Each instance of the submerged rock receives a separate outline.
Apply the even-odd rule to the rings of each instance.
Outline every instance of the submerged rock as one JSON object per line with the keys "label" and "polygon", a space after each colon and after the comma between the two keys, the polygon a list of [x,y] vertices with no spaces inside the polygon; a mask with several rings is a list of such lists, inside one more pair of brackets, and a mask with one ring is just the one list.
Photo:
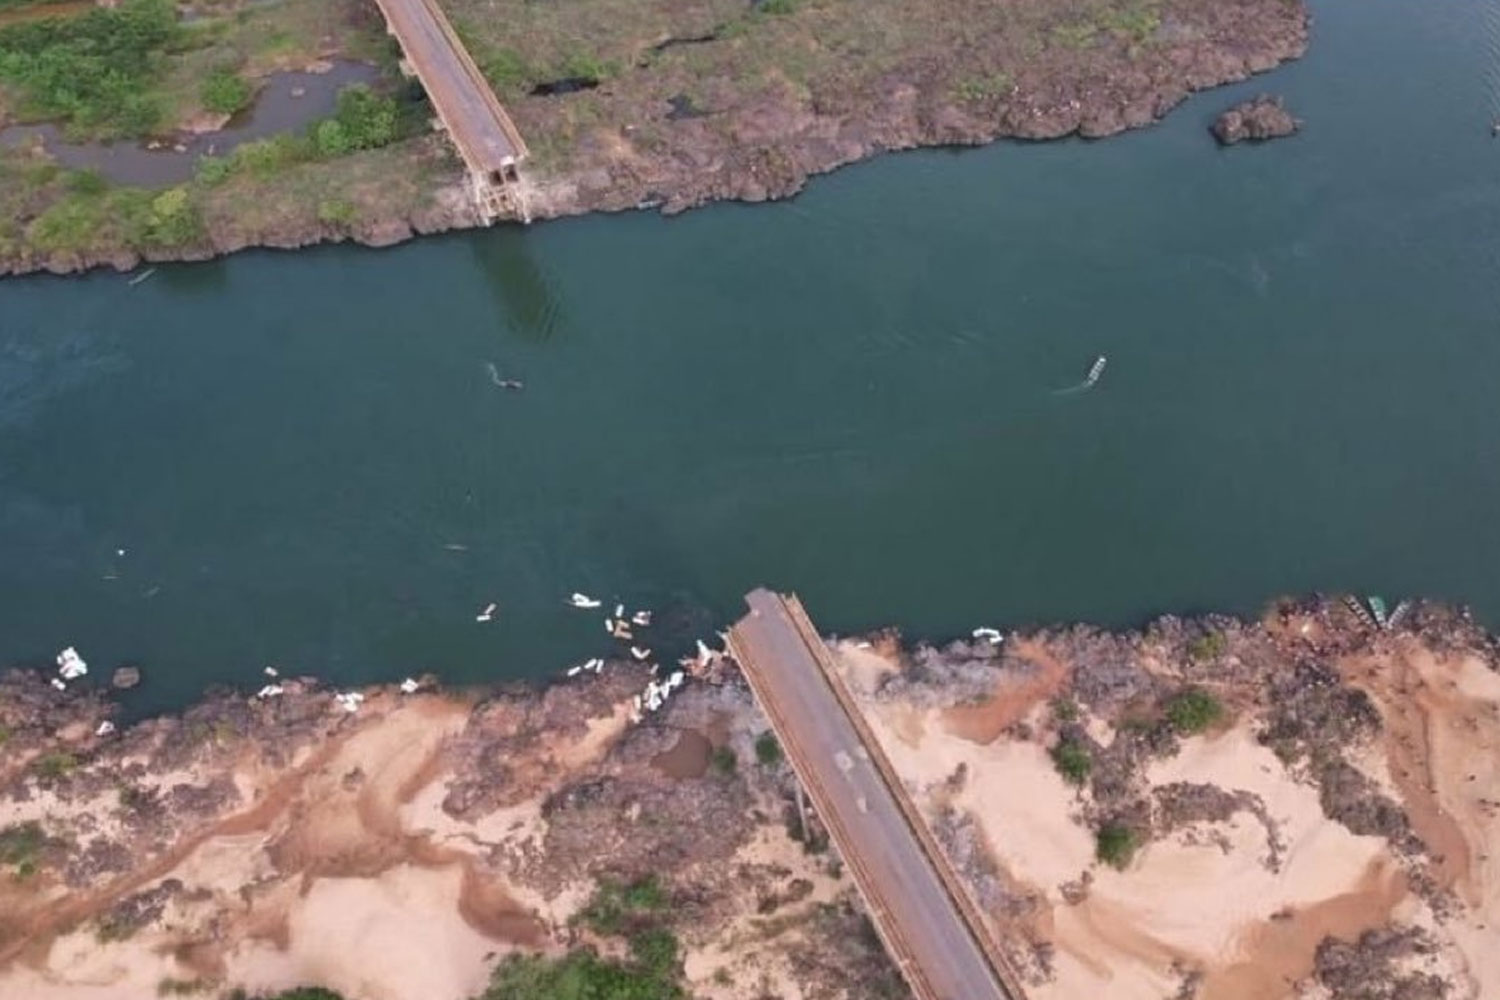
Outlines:
{"label": "submerged rock", "polygon": [[1231,145],[1245,140],[1262,141],[1292,135],[1299,130],[1302,123],[1286,111],[1280,98],[1263,95],[1234,106],[1220,115],[1211,128],[1212,133],[1222,145]]}
{"label": "submerged rock", "polygon": [[141,682],[141,673],[138,667],[130,666],[123,666],[116,669],[113,673],[111,682],[114,688],[124,690],[133,688]]}

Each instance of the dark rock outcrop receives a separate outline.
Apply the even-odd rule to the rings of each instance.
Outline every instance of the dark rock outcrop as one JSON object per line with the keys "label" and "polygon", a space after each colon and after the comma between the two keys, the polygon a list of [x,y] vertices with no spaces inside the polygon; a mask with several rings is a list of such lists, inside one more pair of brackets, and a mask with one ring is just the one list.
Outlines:
{"label": "dark rock outcrop", "polygon": [[1262,141],[1292,135],[1299,130],[1302,123],[1285,110],[1281,99],[1263,95],[1234,106],[1220,115],[1211,128],[1216,139],[1223,145],[1230,145],[1243,141]]}

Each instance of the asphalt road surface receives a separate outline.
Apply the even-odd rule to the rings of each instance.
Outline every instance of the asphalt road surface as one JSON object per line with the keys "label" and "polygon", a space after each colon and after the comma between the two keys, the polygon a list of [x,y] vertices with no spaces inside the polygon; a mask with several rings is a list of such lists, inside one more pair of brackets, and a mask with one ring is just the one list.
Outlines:
{"label": "asphalt road surface", "polygon": [[731,647],[842,856],[852,873],[893,956],[921,1000],[1011,1000],[926,854],[893,795],[872,763],[853,725],[778,595],[759,589],[746,598],[752,610],[731,631]]}
{"label": "asphalt road surface", "polygon": [[497,103],[487,82],[474,77],[467,59],[457,46],[456,37],[446,30],[431,0],[379,0],[379,4],[443,123],[471,166],[486,172],[499,169],[505,159],[518,158],[518,151],[497,111]]}

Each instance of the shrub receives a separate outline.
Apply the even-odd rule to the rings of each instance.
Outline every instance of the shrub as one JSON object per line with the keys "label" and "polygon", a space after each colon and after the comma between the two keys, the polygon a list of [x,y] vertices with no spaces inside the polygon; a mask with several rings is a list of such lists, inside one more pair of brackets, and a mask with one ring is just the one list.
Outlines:
{"label": "shrub", "polygon": [[1129,828],[1119,823],[1108,823],[1101,827],[1096,833],[1096,856],[1100,861],[1122,870],[1128,865],[1138,847],[1137,835]]}
{"label": "shrub", "polygon": [[221,69],[213,70],[200,87],[200,100],[206,109],[215,113],[232,115],[248,107],[252,101],[254,93],[251,83],[232,69]]}
{"label": "shrub", "polygon": [[335,118],[345,133],[351,149],[375,148],[392,142],[397,136],[399,116],[397,105],[393,99],[375,94],[368,86],[353,85],[342,89],[338,97]]}
{"label": "shrub", "polygon": [[710,758],[710,763],[714,771],[723,776],[729,776],[734,774],[737,768],[737,758],[733,749],[728,746],[721,746],[713,749]]}
{"label": "shrub", "polygon": [[1078,719],[1080,712],[1078,704],[1073,698],[1066,696],[1060,696],[1052,702],[1053,715],[1057,721],[1064,723],[1071,723]]}
{"label": "shrub", "polygon": [[1092,768],[1091,754],[1085,745],[1073,738],[1064,738],[1051,749],[1051,756],[1055,767],[1068,783],[1081,786],[1087,781]]}
{"label": "shrub", "polygon": [[576,949],[563,957],[552,959],[539,955],[510,954],[495,969],[489,987],[478,1000],[684,1000],[685,994],[675,975],[657,972],[640,964],[604,959],[591,950]]}
{"label": "shrub", "polygon": [[183,187],[175,187],[157,194],[151,201],[149,218],[146,223],[145,242],[161,245],[179,245],[193,241],[202,234],[201,219],[195,205],[190,201],[187,189]]}
{"label": "shrub", "polygon": [[796,0],[761,0],[758,9],[768,15],[788,15],[796,11]]}
{"label": "shrub", "polygon": [[678,967],[679,947],[676,937],[668,930],[657,927],[645,930],[632,935],[629,942],[632,959],[645,970],[658,977],[675,975]]}
{"label": "shrub", "polygon": [[767,730],[758,737],[755,743],[755,752],[758,762],[764,766],[770,767],[779,764],[783,758],[783,751],[773,731]]}
{"label": "shrub", "polygon": [[355,148],[350,136],[341,122],[336,119],[326,119],[314,126],[312,134],[313,141],[319,155],[326,158],[335,157],[349,153]]}
{"label": "shrub", "polygon": [[34,867],[39,855],[46,845],[47,838],[39,823],[33,821],[10,825],[0,830],[0,863],[18,867]]}
{"label": "shrub", "polygon": [[592,929],[601,934],[616,934],[628,929],[628,925],[639,922],[642,918],[663,909],[668,901],[665,891],[653,875],[626,885],[607,880],[600,883],[590,901],[579,914],[579,918]]}
{"label": "shrub", "polygon": [[532,71],[522,55],[511,49],[500,49],[491,53],[483,60],[482,73],[497,90],[523,87],[532,78]]}
{"label": "shrub", "polygon": [[1223,705],[1211,694],[1198,688],[1191,688],[1179,692],[1170,698],[1165,707],[1165,713],[1168,720],[1179,733],[1187,735],[1203,732],[1223,716]]}

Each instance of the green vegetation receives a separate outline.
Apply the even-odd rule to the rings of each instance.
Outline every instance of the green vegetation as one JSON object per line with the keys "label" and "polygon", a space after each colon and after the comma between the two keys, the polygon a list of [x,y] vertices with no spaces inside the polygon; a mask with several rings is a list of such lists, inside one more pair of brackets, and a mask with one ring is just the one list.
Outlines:
{"label": "green vegetation", "polygon": [[738,763],[736,754],[732,748],[726,745],[713,748],[710,757],[710,763],[713,770],[721,776],[731,776],[736,772]]}
{"label": "green vegetation", "polygon": [[755,742],[755,752],[757,760],[762,766],[771,767],[778,765],[783,759],[783,751],[773,731],[767,730],[758,737]]}
{"label": "green vegetation", "polygon": [[144,135],[160,124],[163,107],[153,87],[163,72],[165,50],[178,36],[175,8],[169,0],[127,0],[115,9],[99,7],[74,17],[41,19],[13,25],[0,31],[0,80],[15,87],[23,101],[22,112],[30,117],[55,117],[67,121],[75,130],[105,135]]}
{"label": "green vegetation", "polygon": [[588,949],[575,949],[563,957],[554,959],[538,955],[509,955],[494,971],[490,986],[478,1000],[681,1000],[686,997],[675,966],[675,943],[674,939],[674,968],[666,971],[658,970],[642,962],[633,955],[630,962],[605,959]]}
{"label": "green vegetation", "polygon": [[1222,632],[1213,631],[1200,636],[1189,644],[1188,651],[1191,658],[1196,661],[1212,660],[1222,655],[1227,646],[1227,640]]}
{"label": "green vegetation", "polygon": [[607,880],[600,883],[590,901],[579,914],[579,919],[596,933],[612,935],[622,933],[665,909],[668,899],[665,891],[653,875],[629,884],[623,884]]}
{"label": "green vegetation", "polygon": [[1076,701],[1071,696],[1060,696],[1053,700],[1051,705],[1054,717],[1058,721],[1064,723],[1070,723],[1075,721],[1079,718],[1080,710]]}
{"label": "green vegetation", "polygon": [[756,7],[761,12],[768,15],[788,15],[794,13],[797,8],[797,0],[762,0]]}
{"label": "green vegetation", "polygon": [[1137,836],[1133,830],[1121,824],[1109,823],[1102,826],[1096,833],[1096,856],[1100,861],[1122,870],[1127,867],[1139,846]]}
{"label": "green vegetation", "polygon": [[[339,993],[326,989],[315,987],[299,987],[270,996],[250,997],[242,991],[236,991],[230,995],[229,1000],[344,1000]],[[190,988],[188,992],[195,990],[198,981],[191,981],[184,984]],[[163,980],[163,984],[175,981]]]}
{"label": "green vegetation", "polygon": [[15,868],[17,878],[25,878],[34,873],[39,862],[41,853],[47,845],[48,839],[41,826],[34,821],[10,825],[0,830],[0,863]]}
{"label": "green vegetation", "polygon": [[[29,225],[27,233],[32,244],[42,251],[79,251],[99,243],[102,237],[111,237],[128,246],[177,246],[192,242],[202,236],[201,218],[186,188],[178,187],[158,192],[131,188],[109,189],[87,185],[54,202]],[[70,753],[47,754],[36,763],[38,773],[48,777],[63,777],[76,767],[78,761]]]}
{"label": "green vegetation", "polygon": [[55,751],[43,755],[36,760],[34,767],[37,774],[42,777],[52,779],[58,779],[66,777],[76,769],[79,763],[77,756],[69,752],[63,751]]}
{"label": "green vegetation", "polygon": [[998,99],[1010,95],[1015,83],[1009,74],[1001,72],[991,74],[965,77],[956,84],[953,91],[954,97],[963,102],[975,102]]}
{"label": "green vegetation", "polygon": [[[185,980],[165,977],[157,983],[157,996],[190,996],[206,992],[213,987],[211,981],[201,979]],[[242,999],[244,994],[239,994]]]}
{"label": "green vegetation", "polygon": [[395,99],[378,95],[365,85],[354,85],[343,89],[339,94],[335,116],[315,125],[311,133],[318,155],[325,157],[340,156],[356,150],[374,148],[388,144],[397,138],[400,115]]}
{"label": "green vegetation", "polygon": [[1185,735],[1200,733],[1212,726],[1223,716],[1224,710],[1221,702],[1211,694],[1198,688],[1189,688],[1172,696],[1165,705],[1165,714],[1174,729]]}
{"label": "green vegetation", "polygon": [[0,723],[0,746],[2,746],[12,737],[12,732],[10,728]]}
{"label": "green vegetation", "polygon": [[1051,749],[1051,755],[1055,768],[1069,783],[1080,786],[1086,782],[1092,770],[1092,758],[1088,748],[1082,742],[1070,737],[1061,740]]}
{"label": "green vegetation", "polygon": [[222,68],[214,70],[205,80],[200,90],[200,99],[207,110],[217,113],[231,115],[247,108],[253,100],[254,91],[249,81],[231,69]]}

